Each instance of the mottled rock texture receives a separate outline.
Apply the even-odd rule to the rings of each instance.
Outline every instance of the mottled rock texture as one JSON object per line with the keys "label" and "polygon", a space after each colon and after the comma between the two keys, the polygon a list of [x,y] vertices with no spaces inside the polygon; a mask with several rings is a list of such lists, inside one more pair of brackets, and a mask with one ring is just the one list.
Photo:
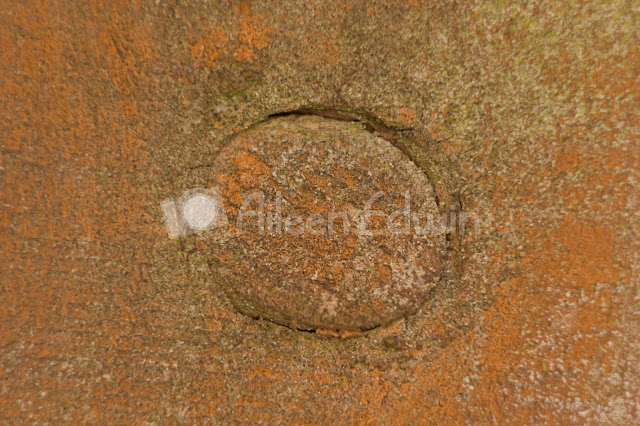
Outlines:
{"label": "mottled rock texture", "polygon": [[[6,421],[141,422],[356,422],[360,423],[597,422],[626,424],[638,422],[640,330],[639,265],[640,10],[634,1],[347,1],[93,1],[0,1],[0,417]],[[232,137],[275,114],[325,108],[348,112],[363,121],[384,125],[418,166],[428,171],[442,213],[476,212],[477,226],[451,235],[441,282],[416,314],[361,335],[344,338],[298,331],[238,313],[222,288],[215,285],[204,233],[170,241],[164,227],[160,201],[213,182],[211,162]]]}
{"label": "mottled rock texture", "polygon": [[255,318],[267,319],[294,329],[317,330],[338,333],[366,331],[412,314],[420,308],[441,278],[445,253],[445,226],[435,202],[437,198],[425,173],[405,155],[388,141],[369,132],[362,123],[341,121],[310,115],[272,118],[240,134],[222,149],[211,166],[213,185],[219,188],[224,200],[228,225],[213,228],[200,238],[207,251],[215,285],[223,287],[238,310]]}

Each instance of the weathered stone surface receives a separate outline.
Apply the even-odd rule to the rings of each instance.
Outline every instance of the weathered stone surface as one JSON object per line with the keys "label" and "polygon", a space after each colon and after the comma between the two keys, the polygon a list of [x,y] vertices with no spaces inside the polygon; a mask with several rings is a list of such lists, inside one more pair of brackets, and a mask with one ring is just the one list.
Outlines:
{"label": "weathered stone surface", "polygon": [[412,161],[386,140],[367,131],[362,124],[319,117],[295,116],[273,118],[238,135],[223,149],[212,165],[213,182],[223,194],[230,227],[211,229],[210,259],[219,285],[223,285],[237,308],[250,316],[263,318],[298,329],[311,330],[321,329],[339,332],[368,330],[416,312],[440,278],[445,245],[445,232],[435,200],[435,194],[426,176]]}
{"label": "weathered stone surface", "polygon": [[[136,423],[507,423],[637,423],[640,380],[639,258],[640,16],[634,1],[386,1],[106,1],[27,0],[2,2],[0,22],[0,418],[9,422]],[[325,107],[377,119],[396,132],[396,145],[427,173],[442,212],[477,213],[479,226],[450,236],[441,280],[416,314],[351,338],[301,332],[239,314],[216,279],[209,260],[213,247],[206,231],[171,241],[164,226],[161,202],[196,187],[206,188],[215,182],[210,162],[233,136],[277,113]]]}

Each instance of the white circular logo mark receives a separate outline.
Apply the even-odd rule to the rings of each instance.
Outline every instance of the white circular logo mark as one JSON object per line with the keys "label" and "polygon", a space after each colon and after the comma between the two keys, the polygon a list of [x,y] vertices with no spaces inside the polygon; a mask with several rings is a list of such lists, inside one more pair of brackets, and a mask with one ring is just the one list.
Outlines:
{"label": "white circular logo mark", "polygon": [[195,230],[203,230],[212,224],[217,214],[217,203],[212,198],[202,194],[196,194],[188,199],[183,206],[183,217],[188,226]]}

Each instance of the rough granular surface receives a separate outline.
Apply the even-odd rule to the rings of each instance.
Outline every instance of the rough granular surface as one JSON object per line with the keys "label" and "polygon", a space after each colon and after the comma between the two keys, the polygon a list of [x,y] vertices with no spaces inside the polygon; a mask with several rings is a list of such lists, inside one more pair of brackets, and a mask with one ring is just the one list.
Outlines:
{"label": "rough granular surface", "polygon": [[441,275],[444,235],[432,188],[425,174],[401,152],[387,141],[365,130],[361,124],[311,116],[295,116],[271,119],[242,133],[221,151],[213,167],[213,183],[219,185],[229,218],[229,228],[212,229],[205,238],[213,238],[218,244],[209,245],[212,267],[234,304],[241,312],[295,328],[346,331],[367,330],[413,313],[420,307]]}
{"label": "rough granular surface", "polygon": [[[638,1],[472,0],[323,0],[288,2],[272,0],[93,0],[89,2],[57,0],[0,1],[0,423],[201,424],[637,424],[640,411],[640,31]],[[242,144],[265,164],[243,172],[252,178],[242,186],[268,189],[267,175],[285,163],[279,156],[258,156],[269,142],[249,139],[259,122],[269,126],[279,114],[320,108],[374,118],[394,131],[393,143],[425,172],[438,195],[440,212],[473,214],[475,226],[449,234],[442,277],[415,313],[348,339],[300,331],[238,313],[224,288],[212,257],[228,250],[229,264],[243,260],[222,245],[214,229],[169,239],[162,206],[167,199],[182,200],[195,188],[209,188],[222,173],[213,163]],[[300,249],[282,236],[282,247],[294,253],[289,266],[303,277],[315,277],[314,264],[295,266],[303,250],[314,251],[317,266],[323,253],[338,253],[311,239]],[[276,236],[243,243],[271,251],[269,258],[247,251],[256,268],[279,256]],[[291,294],[278,295],[274,279],[261,310],[282,315]],[[337,192],[307,180],[303,194],[312,206],[332,205],[320,197]],[[184,218],[192,228],[204,227],[199,208],[190,203]],[[336,185],[345,177],[326,169],[314,177]],[[225,163],[228,176],[243,176],[242,164]],[[341,159],[370,158],[369,153],[335,160],[342,170],[350,170]],[[236,288],[243,300],[251,300],[250,287]],[[298,184],[292,180],[282,187],[283,197]],[[223,193],[229,217],[239,202],[229,202]],[[384,288],[384,282],[372,275],[369,284]],[[285,174],[294,177],[304,168],[289,168]],[[264,197],[269,209],[274,204],[272,191]],[[316,172],[312,154],[303,161]],[[290,212],[308,203],[286,204]],[[260,168],[266,183],[254,182]],[[356,141],[344,138],[345,150]]]}

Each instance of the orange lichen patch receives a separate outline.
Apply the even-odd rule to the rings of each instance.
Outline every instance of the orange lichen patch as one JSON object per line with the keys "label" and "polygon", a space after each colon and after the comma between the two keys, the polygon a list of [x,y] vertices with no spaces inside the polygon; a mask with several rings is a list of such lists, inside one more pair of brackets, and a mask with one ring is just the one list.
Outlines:
{"label": "orange lichen patch", "polygon": [[[149,60],[153,59],[153,55],[149,45],[141,44],[127,44],[121,38],[123,33],[112,30],[108,30],[99,32],[98,37],[99,41],[107,53],[104,57],[107,66],[107,70],[113,83],[121,90],[126,93],[130,91],[134,85],[134,76],[128,71],[137,67],[137,63],[142,60]],[[133,29],[138,37],[150,37],[150,32],[149,25],[137,24]]]}
{"label": "orange lichen patch", "polygon": [[234,176],[227,174],[220,174],[218,177],[220,185],[221,190],[226,201],[227,206],[226,204],[225,208],[232,209],[232,212],[237,213],[237,209],[242,203],[243,199],[242,186],[238,180],[238,176]]}
{"label": "orange lichen patch", "polygon": [[266,48],[269,44],[269,39],[270,29],[261,24],[259,19],[255,18],[249,18],[245,20],[241,20],[239,24],[239,36],[241,44],[237,49],[234,56],[241,61],[252,62],[256,59],[255,51]]}
{"label": "orange lichen patch", "polygon": [[580,165],[579,149],[579,145],[563,145],[563,150],[557,153],[556,156],[555,167],[558,173],[572,172],[578,169]]}
{"label": "orange lichen patch", "polygon": [[[564,148],[556,154],[554,171],[560,177],[564,177],[568,173],[575,173],[579,171],[582,176],[581,185],[565,186],[558,190],[558,195],[566,207],[576,212],[586,209],[597,199],[606,204],[606,208],[612,211],[617,211],[625,207],[633,190],[631,186],[631,174],[634,167],[634,157],[628,150],[612,147],[606,149],[608,155],[604,157],[585,146],[576,145]],[[606,198],[602,199],[602,193],[607,192]]]}
{"label": "orange lichen patch", "polygon": [[303,172],[304,175],[306,179],[310,181],[313,185],[322,186],[326,186],[329,182],[329,177],[325,176],[312,175],[305,172]]}
{"label": "orange lichen patch", "polygon": [[223,29],[210,29],[199,38],[195,42],[189,46],[191,57],[198,63],[209,67],[214,65],[218,58],[223,55],[228,47],[229,38]]}
{"label": "orange lichen patch", "polygon": [[[140,12],[141,5],[136,4],[126,13],[114,14],[114,18],[110,23],[97,29],[97,40],[102,48],[95,52],[98,56],[97,60],[100,62],[104,61],[111,81],[123,92],[129,94],[135,88],[137,76],[135,70],[139,70],[142,64],[157,58],[157,52],[154,51],[150,40],[153,30],[149,21],[136,19],[135,14]],[[113,13],[119,6],[115,3],[109,4],[91,3],[91,13],[96,15]]]}
{"label": "orange lichen patch", "polygon": [[441,137],[442,131],[440,127],[436,125],[437,126],[428,126],[427,130],[431,139],[435,141],[439,141]]}
{"label": "orange lichen patch", "polygon": [[401,3],[396,3],[395,1],[391,0],[386,0],[381,2],[386,8],[393,10],[398,8],[405,9],[411,9],[418,8],[418,6],[420,6],[421,1],[425,1],[423,0],[411,0],[405,1]]}
{"label": "orange lichen patch", "polygon": [[[601,370],[605,374],[612,372],[616,354],[610,350],[622,323],[621,301],[616,285],[622,276],[630,276],[628,265],[620,261],[619,242],[616,229],[608,221],[588,219],[583,215],[568,215],[557,224],[545,223],[534,226],[526,221],[527,215],[515,215],[516,221],[510,226],[502,225],[505,231],[523,233],[521,241],[527,242],[521,249],[522,258],[515,262],[521,270],[521,276],[498,283],[491,288],[495,299],[481,320],[483,332],[476,332],[448,347],[444,355],[418,373],[420,384],[412,390],[434,400],[432,390],[437,390],[437,401],[424,403],[423,410],[438,418],[471,418],[491,416],[496,422],[514,418],[524,421],[542,413],[550,419],[567,418],[544,401],[550,398],[573,398],[585,404],[593,398],[594,384],[598,382],[593,373]],[[492,274],[508,265],[503,258],[512,256],[506,251],[500,251],[493,254],[486,273]],[[588,188],[610,179],[610,173],[596,169],[594,174],[587,172]],[[576,164],[576,170],[584,170],[585,158],[584,154],[571,154],[557,173],[565,173],[564,164]],[[610,152],[602,161],[615,169],[627,157],[624,152]],[[566,189],[566,197],[578,197],[581,202],[587,200],[585,190],[579,185]],[[401,412],[420,409],[413,401],[401,400],[396,408]],[[536,407],[521,404],[513,395],[536,402]],[[442,333],[442,327],[431,323],[427,328],[430,333]],[[462,397],[470,411],[461,410],[459,402]],[[537,201],[523,193],[518,196],[530,202]],[[574,369],[569,381],[567,370]],[[487,334],[491,336],[490,341],[484,339]],[[515,394],[508,389],[518,389]],[[470,354],[461,357],[460,352]]]}
{"label": "orange lichen patch", "polygon": [[553,242],[548,241],[551,245],[542,248],[549,253],[556,253],[558,257],[553,260],[553,266],[548,269],[548,277],[555,281],[569,281],[582,288],[590,287],[598,283],[609,283],[617,280],[621,270],[616,267],[614,259],[615,230],[605,225],[574,217],[568,217],[558,227]]}
{"label": "orange lichen patch", "polygon": [[462,150],[459,144],[453,141],[449,140],[443,143],[443,149],[448,153],[458,153]]}
{"label": "orange lichen patch", "polygon": [[194,41],[188,45],[191,58],[201,66],[212,67],[221,57],[232,58],[244,62],[254,63],[256,56],[256,52],[269,46],[271,29],[262,24],[263,20],[256,16],[251,16],[251,11],[249,5],[241,2],[238,18],[233,21],[229,30],[222,28],[208,29]]}
{"label": "orange lichen patch", "polygon": [[233,163],[243,174],[249,177],[253,175],[262,175],[270,173],[270,168],[259,158],[254,154],[248,151],[242,150],[238,150],[233,159]]}
{"label": "orange lichen patch", "polygon": [[305,62],[307,64],[328,62],[329,63],[335,63],[339,58],[341,51],[337,41],[338,35],[338,31],[334,30],[321,35],[322,39],[319,43],[316,37],[306,36],[304,40],[305,43],[313,43],[317,46],[317,50],[305,58]]}
{"label": "orange lichen patch", "polygon": [[251,5],[250,1],[248,1],[242,0],[244,1],[240,1],[239,8],[239,13],[244,16],[247,17],[251,14]]}
{"label": "orange lichen patch", "polygon": [[376,266],[376,271],[381,280],[391,280],[392,276],[392,270],[390,266],[388,265],[380,264]]}
{"label": "orange lichen patch", "polygon": [[[334,177],[339,179],[347,185],[348,187],[352,187],[356,185],[358,181],[354,175],[352,171],[347,170],[343,169],[334,168],[330,171]],[[362,163],[366,163],[366,160],[358,160]]]}
{"label": "orange lichen patch", "polygon": [[[548,374],[543,360],[561,359],[559,366],[574,365],[581,360],[590,360],[600,358],[603,349],[611,338],[607,336],[597,337],[597,331],[603,326],[609,329],[616,328],[611,313],[620,311],[611,307],[614,294],[609,288],[598,290],[598,283],[615,283],[617,273],[611,261],[612,237],[609,229],[601,224],[584,225],[568,217],[554,234],[549,234],[546,230],[531,228],[527,231],[531,237],[547,235],[542,251],[532,253],[520,263],[526,266],[526,273],[531,279],[516,278],[495,287],[496,300],[493,307],[485,314],[484,326],[493,331],[491,347],[500,349],[499,353],[488,349],[483,358],[476,361],[487,368],[473,386],[483,390],[502,382],[509,376],[514,380],[530,380],[530,375]],[[581,289],[583,298],[587,297],[587,303],[578,304],[569,314],[558,318],[553,314],[558,308],[541,287],[551,285],[560,293]],[[473,402],[478,406],[489,408],[496,419],[505,418],[504,407],[490,395],[483,392],[473,392]],[[557,394],[574,394],[578,397],[589,399],[588,380],[586,376],[580,379],[585,387],[583,392],[577,394],[564,383],[556,380]],[[515,413],[518,418],[527,419],[533,414],[527,407],[520,406]],[[531,396],[537,398],[543,390],[534,384],[535,388],[531,390]],[[584,337],[576,341],[574,337],[579,331]],[[552,346],[546,342],[547,336],[555,342]],[[581,367],[586,375],[590,366]],[[565,249],[558,250],[558,243]]]}
{"label": "orange lichen patch", "polygon": [[415,110],[409,108],[401,107],[402,108],[398,108],[397,115],[398,115],[398,119],[402,124],[407,125],[411,124],[412,122],[416,120],[417,116]]}

